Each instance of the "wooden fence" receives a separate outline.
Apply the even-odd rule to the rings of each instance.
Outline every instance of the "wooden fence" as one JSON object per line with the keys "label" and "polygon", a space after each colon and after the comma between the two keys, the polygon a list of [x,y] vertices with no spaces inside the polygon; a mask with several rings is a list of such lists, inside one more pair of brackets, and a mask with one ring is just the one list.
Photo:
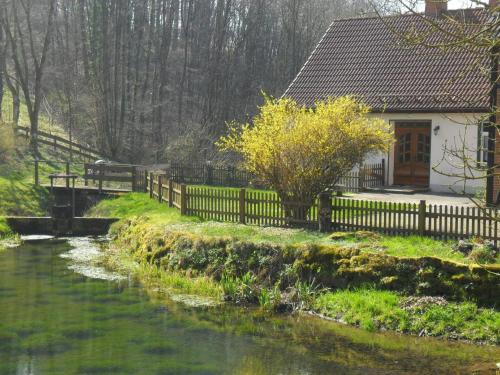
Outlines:
{"label": "wooden fence", "polygon": [[[448,205],[427,205],[425,201],[418,203],[402,203],[356,200],[344,198],[331,197],[331,229],[338,231],[350,231],[367,230],[392,235],[421,235],[444,240],[478,237],[498,243],[500,236],[498,224],[498,212],[495,208],[482,209],[475,207],[460,207]],[[183,215],[192,215],[210,220],[279,227],[292,227],[318,228],[320,207],[317,200],[311,206],[298,204],[304,213],[301,217],[293,219],[286,213],[291,209],[298,208],[282,202],[274,192],[256,192],[243,189],[221,189],[206,187],[189,186],[171,181],[165,175],[156,175],[152,173],[148,177],[148,188],[151,197],[159,200],[179,209]]]}
{"label": "wooden fence", "polygon": [[143,192],[147,191],[147,172],[145,168],[140,166],[121,164],[96,164],[86,163],[84,166],[84,177],[86,187],[91,180],[93,183],[98,185],[99,190],[103,190],[103,182],[114,182],[119,184],[133,192]]}
{"label": "wooden fence", "polygon": [[385,183],[385,160],[382,160],[382,162],[377,164],[362,165],[358,170],[355,170],[342,177],[337,185],[336,190],[343,192],[348,192],[357,193],[367,188],[382,187]]}
{"label": "wooden fence", "polygon": [[[38,160],[32,161],[34,168],[34,182],[37,186],[47,184],[47,175],[55,176],[59,175],[63,177],[71,174],[75,174],[79,176],[76,180],[76,185],[88,187],[91,184],[95,186],[102,192],[104,183],[108,183],[107,188],[137,192],[147,192],[147,171],[145,167],[133,165],[99,164],[73,162],[67,161]],[[65,186],[69,187],[67,181]],[[57,181],[57,178],[52,178]]]}
{"label": "wooden fence", "polygon": [[[64,138],[56,136],[39,130],[37,139],[38,143],[44,144],[53,147],[54,151],[59,150],[69,153],[71,157],[73,154],[78,155],[88,160],[97,160],[102,158],[97,151],[87,146],[82,145]],[[27,138],[30,138],[31,134],[31,128],[22,126],[16,126],[16,133],[20,136]]]}
{"label": "wooden fence", "polygon": [[221,166],[208,163],[195,163],[191,164],[171,163],[167,171],[168,177],[180,183],[215,186],[232,187],[247,187],[251,185],[253,179],[250,174],[234,167]]}
{"label": "wooden fence", "polygon": [[[275,192],[263,192],[249,191],[245,189],[221,189],[205,187],[189,186],[175,182],[166,175],[161,175],[150,173],[148,177],[148,189],[150,197],[166,203],[171,207],[175,207],[180,210],[181,214],[197,216],[208,220],[232,222],[265,226],[275,226],[279,227],[286,226],[316,227],[318,220],[318,205],[315,201],[312,206],[307,205],[300,205],[305,211],[301,218],[292,218],[286,214],[286,209],[297,209],[297,203],[289,203],[283,204]],[[307,211],[303,208],[307,206]]]}
{"label": "wooden fence", "polygon": [[[181,183],[199,185],[217,186],[226,187],[260,187],[260,185],[251,174],[233,167],[228,167],[215,165],[208,163],[195,163],[191,164],[183,163],[171,163],[166,174],[169,178]],[[340,179],[337,188],[338,191],[356,193],[366,188],[370,188],[383,186],[385,181],[385,161],[378,164],[363,165],[357,170],[352,171]]]}
{"label": "wooden fence", "polygon": [[455,240],[474,237],[479,237],[497,243],[500,238],[498,222],[498,210],[493,208],[463,207],[448,205],[427,205],[425,200],[418,204],[412,203],[399,203],[355,200],[338,198],[334,198],[332,220],[334,229],[341,231],[351,231],[364,230],[375,231],[393,235],[406,235],[417,234],[445,240],[451,239]]}

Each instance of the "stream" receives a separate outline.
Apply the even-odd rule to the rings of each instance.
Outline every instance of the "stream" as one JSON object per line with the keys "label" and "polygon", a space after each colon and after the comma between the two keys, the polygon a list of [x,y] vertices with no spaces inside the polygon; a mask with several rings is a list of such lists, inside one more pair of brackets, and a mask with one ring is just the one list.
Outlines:
{"label": "stream", "polygon": [[94,263],[100,251],[98,246],[89,238],[31,240],[18,247],[0,251],[0,375],[141,374],[192,374],[201,375],[224,374],[258,375],[277,374],[459,374],[494,374],[495,363],[500,361],[500,348],[383,333],[374,333],[300,314],[288,316],[264,314],[257,309],[239,308],[230,306],[208,307],[192,307],[146,290],[130,277],[107,271]]}

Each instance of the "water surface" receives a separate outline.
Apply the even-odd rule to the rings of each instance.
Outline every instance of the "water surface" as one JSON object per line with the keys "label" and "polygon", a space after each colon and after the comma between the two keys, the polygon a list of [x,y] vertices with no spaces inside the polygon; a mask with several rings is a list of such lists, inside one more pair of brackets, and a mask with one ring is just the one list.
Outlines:
{"label": "water surface", "polygon": [[475,369],[491,369],[500,359],[500,349],[389,334],[375,334],[305,316],[266,316],[256,311],[229,307],[217,308],[192,308],[173,302],[165,297],[152,295],[128,278],[94,267],[90,263],[98,252],[84,238],[27,243],[20,247],[0,252],[0,374],[52,375],[57,374],[194,374],[198,375],[225,374],[260,375],[279,374],[470,374]]}

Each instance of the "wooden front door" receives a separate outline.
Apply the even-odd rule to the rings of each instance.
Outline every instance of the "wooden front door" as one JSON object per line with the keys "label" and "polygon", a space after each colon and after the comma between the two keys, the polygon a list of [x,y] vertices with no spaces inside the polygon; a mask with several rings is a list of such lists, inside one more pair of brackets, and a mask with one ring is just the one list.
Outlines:
{"label": "wooden front door", "polygon": [[431,133],[431,122],[415,122],[395,122],[395,134],[396,140],[395,149],[394,172],[394,185],[403,185],[420,186],[425,187],[429,185],[430,167]]}

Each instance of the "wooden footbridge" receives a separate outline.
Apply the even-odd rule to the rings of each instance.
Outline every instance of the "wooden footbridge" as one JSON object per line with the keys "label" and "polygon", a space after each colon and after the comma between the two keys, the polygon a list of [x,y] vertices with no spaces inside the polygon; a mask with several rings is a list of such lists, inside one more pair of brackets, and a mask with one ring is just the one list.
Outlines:
{"label": "wooden footbridge", "polygon": [[[121,194],[131,192],[143,192],[147,191],[147,172],[145,166],[123,164],[105,163],[101,164],[89,163],[58,162],[43,160],[34,160],[34,177],[36,185],[46,187],[56,192],[70,189],[79,192],[86,192],[92,194]],[[41,170],[51,170],[55,169],[60,171],[51,173],[46,176],[41,176]]]}
{"label": "wooden footbridge", "polygon": [[[54,198],[53,217],[58,216],[56,212],[59,208],[63,211],[69,211],[61,214],[70,217],[81,217],[85,211],[103,199],[132,192],[146,192],[146,180],[147,175],[145,167],[135,165],[78,163],[45,161],[35,160],[35,181],[37,185],[49,188]],[[40,175],[40,171],[53,170],[55,165],[63,166],[63,171]],[[44,163],[48,164],[51,168],[47,168]]]}
{"label": "wooden footbridge", "polygon": [[[65,161],[33,159],[34,171],[34,181],[37,186],[43,186],[49,188],[56,194],[66,194],[67,190],[71,190],[78,196],[83,194],[90,195],[110,194],[114,195],[130,192],[139,192],[146,191],[147,184],[146,179],[146,170],[144,166],[104,162],[99,163],[95,161],[104,159],[98,151],[87,145],[83,145],[59,136],[42,131],[37,131],[37,142],[47,147],[54,152],[64,155]],[[16,136],[30,139],[33,135],[29,127],[16,126]],[[76,159],[84,161],[77,163]]]}

